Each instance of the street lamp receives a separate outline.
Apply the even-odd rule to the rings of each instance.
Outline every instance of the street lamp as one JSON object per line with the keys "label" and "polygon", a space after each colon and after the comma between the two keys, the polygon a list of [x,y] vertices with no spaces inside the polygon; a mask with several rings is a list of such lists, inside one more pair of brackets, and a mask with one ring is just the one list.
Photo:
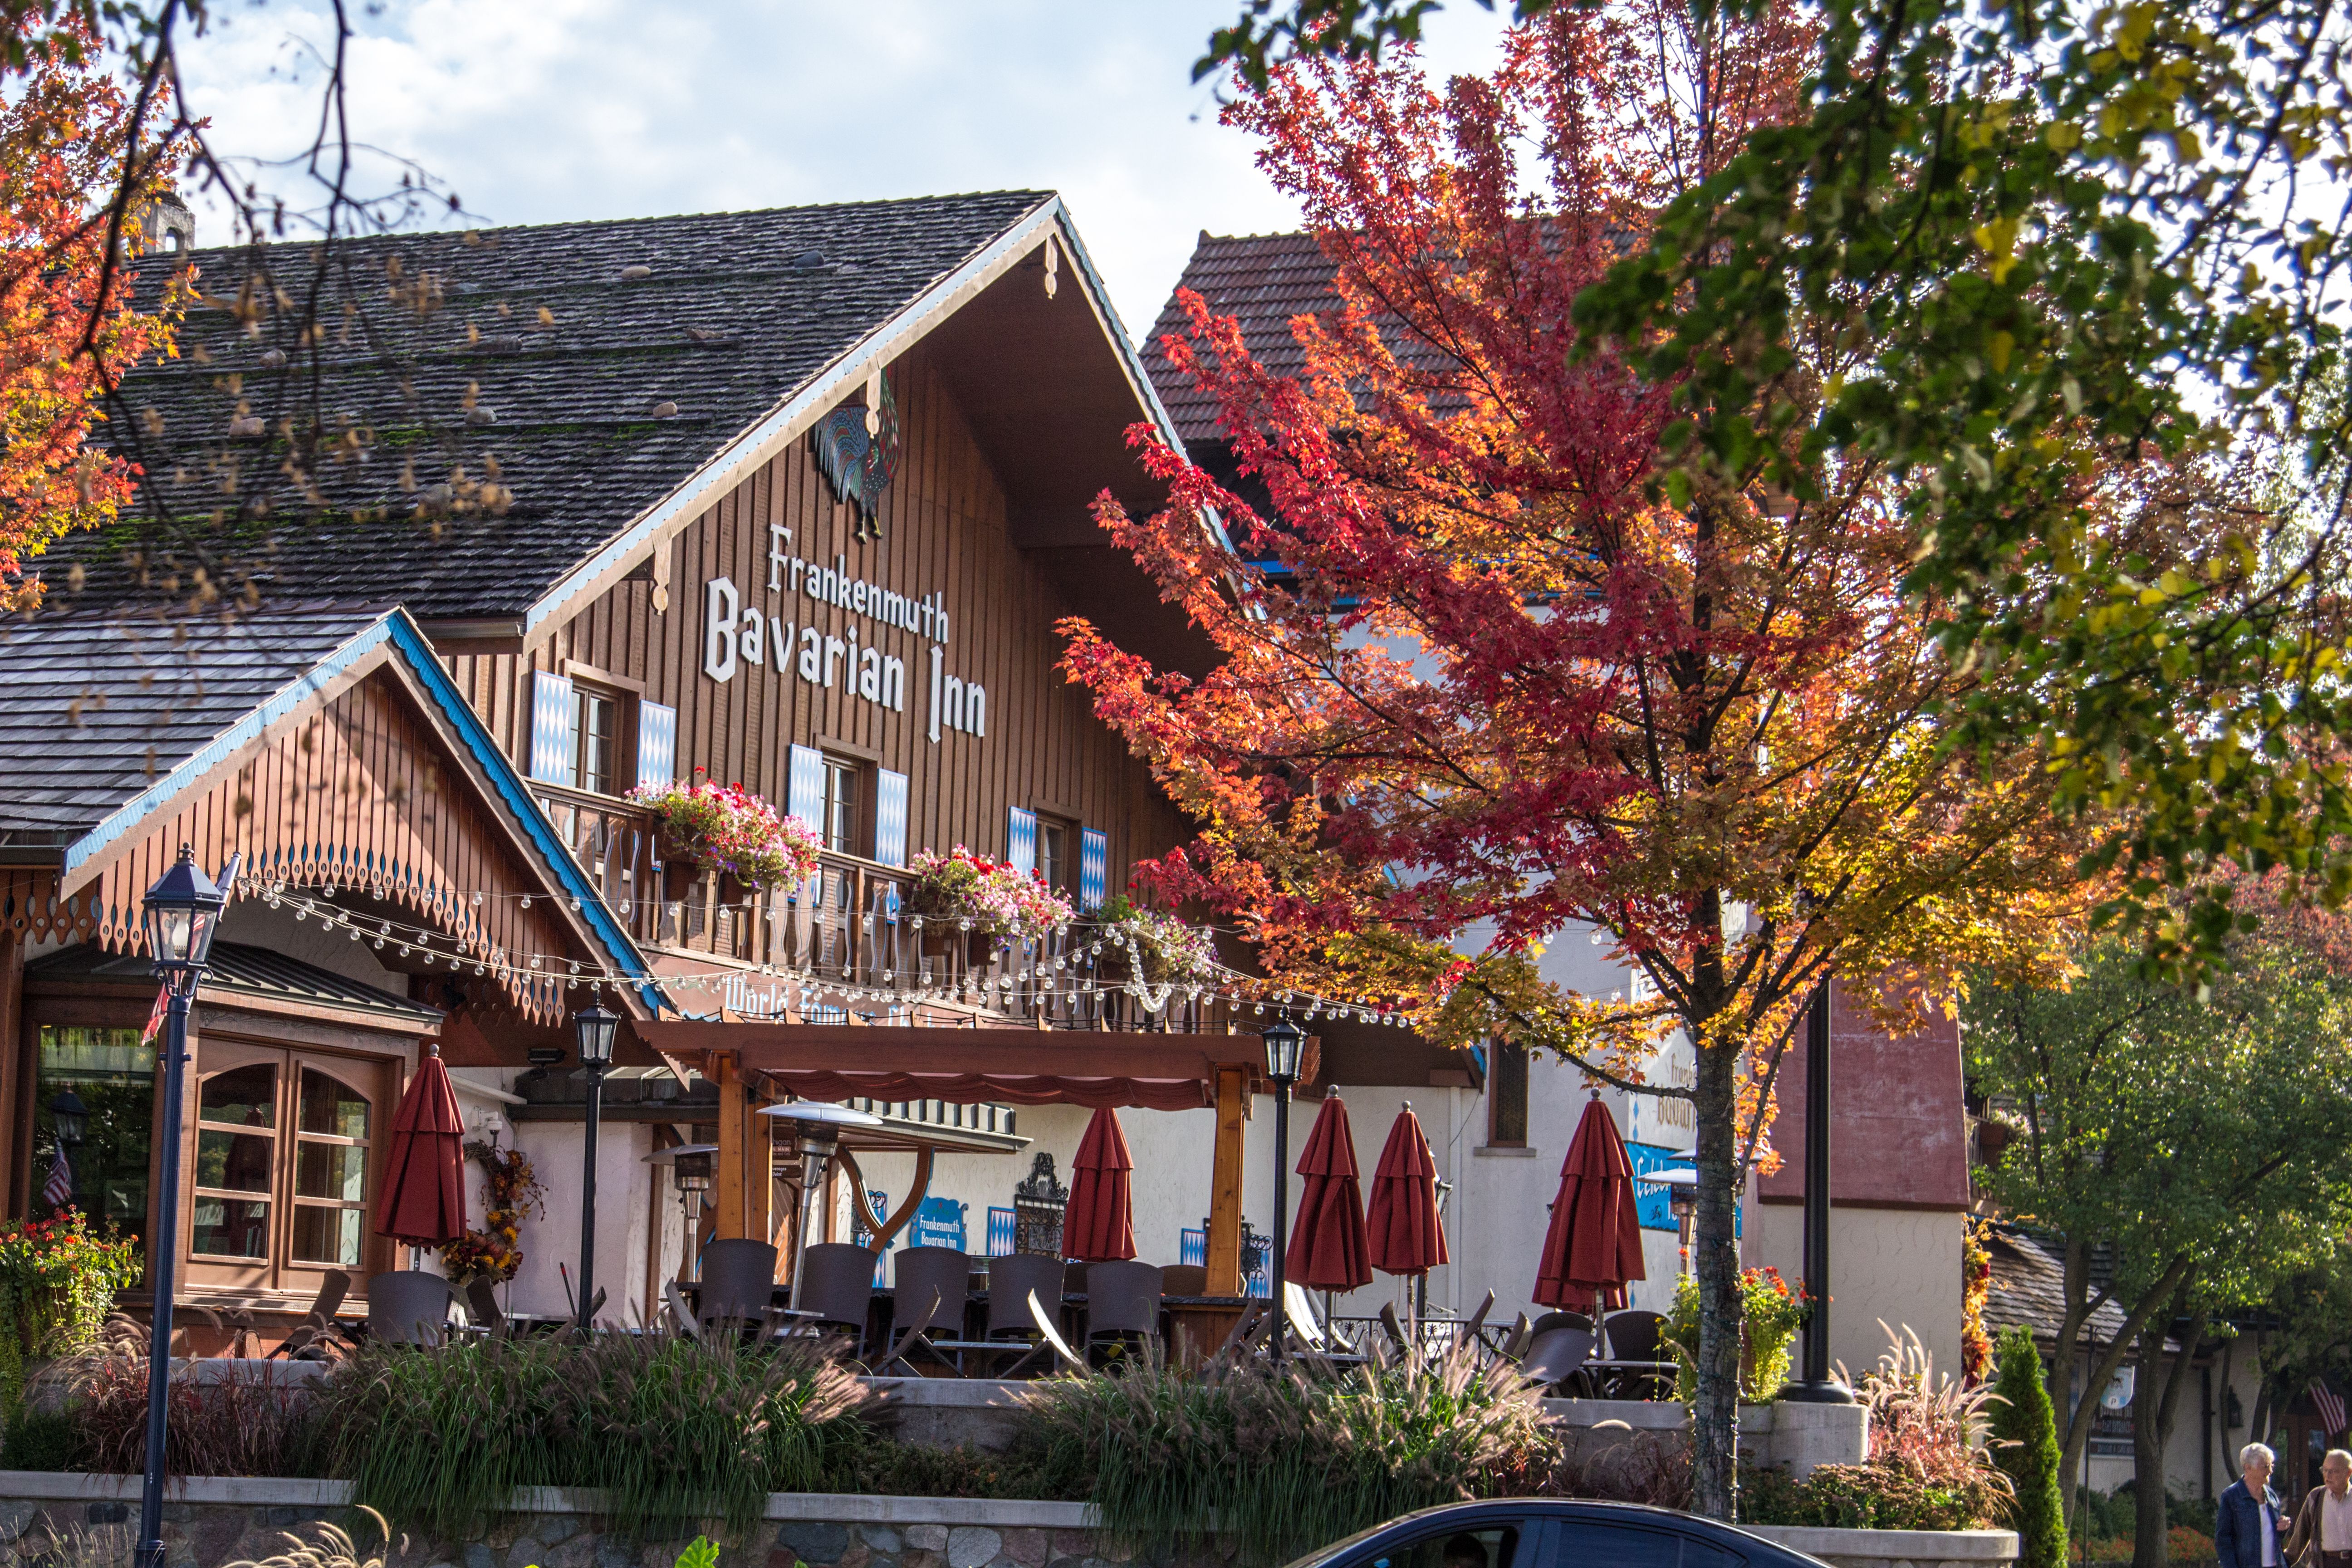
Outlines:
{"label": "street lamp", "polygon": [[137,1568],[163,1568],[165,1550],[160,1533],[163,1489],[167,1401],[175,1275],[187,1018],[192,999],[205,975],[214,939],[241,858],[233,856],[217,885],[194,863],[192,848],[184,844],[178,860],[146,892],[141,919],[157,977],[163,982],[167,1012],[164,1043],[165,1081],[154,1241],[148,1256],[153,1292],[144,1469]]}
{"label": "street lamp", "polygon": [[1287,1184],[1287,1121],[1291,1089],[1298,1076],[1305,1035],[1285,1016],[1279,1016],[1262,1030],[1267,1076],[1275,1085],[1276,1110],[1275,1125],[1276,1196],[1269,1288],[1275,1320],[1271,1355],[1277,1365],[1283,1357],[1287,1326],[1286,1265]]}
{"label": "street lamp", "polygon": [[1822,1404],[1852,1404],[1853,1394],[1830,1375],[1829,1343],[1832,1109],[1831,1095],[1831,984],[1825,977],[1817,987],[1807,1016],[1805,1177],[1803,1221],[1803,1274],[1809,1309],[1803,1331],[1803,1375],[1786,1384],[1778,1397],[1787,1400]]}
{"label": "street lamp", "polygon": [[1637,1174],[1636,1180],[1644,1185],[1666,1188],[1670,1210],[1675,1221],[1678,1240],[1680,1267],[1683,1272],[1688,1272],[1690,1247],[1696,1207],[1697,1173],[1693,1168],[1673,1167]]}
{"label": "street lamp", "polygon": [[598,1132],[601,1110],[601,1082],[610,1064],[619,1017],[593,1004],[574,1016],[575,1037],[581,1065],[588,1079],[583,1162],[583,1229],[580,1253],[579,1325],[583,1332],[593,1331],[593,1268]]}
{"label": "street lamp", "polygon": [[68,1087],[53,1097],[48,1105],[58,1142],[68,1149],[78,1148],[86,1142],[89,1110],[73,1090]]}

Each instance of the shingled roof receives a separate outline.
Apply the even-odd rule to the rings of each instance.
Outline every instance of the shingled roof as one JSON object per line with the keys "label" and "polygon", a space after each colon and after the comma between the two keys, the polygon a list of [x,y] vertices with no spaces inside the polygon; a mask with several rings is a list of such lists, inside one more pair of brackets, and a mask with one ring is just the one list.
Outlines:
{"label": "shingled roof", "polygon": [[[769,414],[1053,200],[1047,193],[1013,193],[351,240],[337,249],[318,316],[333,335],[314,388],[289,306],[311,282],[310,247],[194,252],[203,299],[186,316],[180,359],[142,368],[124,387],[137,426],[116,438],[142,459],[172,523],[147,519],[61,542],[40,563],[57,604],[119,603],[204,570],[231,592],[249,582],[269,597],[404,605],[424,620],[513,616]],[[323,431],[356,433],[343,460],[289,475],[285,421],[303,428],[314,407]],[[142,285],[152,298],[168,269],[191,257],[150,258]]]}
{"label": "shingled roof", "polygon": [[[1986,1330],[1996,1335],[2011,1327],[2026,1326],[2043,1345],[2053,1345],[2064,1321],[2064,1268],[2063,1258],[2053,1255],[2037,1237],[2016,1226],[1997,1226],[1985,1241],[1993,1268],[1982,1316]],[[2087,1326],[2092,1342],[2109,1344],[2127,1321],[2125,1312],[2111,1300],[2095,1309]]]}
{"label": "shingled roof", "polygon": [[[1224,237],[1202,232],[1176,289],[1200,293],[1213,314],[1234,317],[1254,356],[1274,374],[1294,378],[1304,370],[1304,356],[1289,326],[1295,316],[1336,310],[1341,303],[1334,284],[1336,268],[1313,235],[1303,233]],[[1221,439],[1214,400],[1169,363],[1162,339],[1187,335],[1191,323],[1173,290],[1142,347],[1142,358],[1178,430],[1187,443]]]}
{"label": "shingled roof", "polygon": [[0,842],[58,846],[89,832],[280,694],[303,684],[324,660],[382,618],[382,611],[359,605],[278,605],[268,617],[205,616],[163,620],[82,610],[0,624]]}

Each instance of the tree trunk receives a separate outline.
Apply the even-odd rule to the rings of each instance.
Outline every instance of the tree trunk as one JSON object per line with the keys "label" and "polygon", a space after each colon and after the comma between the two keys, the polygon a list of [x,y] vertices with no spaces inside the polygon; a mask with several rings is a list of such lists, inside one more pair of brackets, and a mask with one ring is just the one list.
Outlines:
{"label": "tree trunk", "polygon": [[1693,1422],[1694,1507],[1699,1513],[1729,1522],[1736,1518],[1742,1308],[1734,1219],[1738,1184],[1735,1095],[1738,1052],[1718,1042],[1696,1049],[1696,1099],[1697,1198],[1694,1268],[1700,1297]]}
{"label": "tree trunk", "polygon": [[[2179,1341],[2180,1352],[2165,1370],[2162,1351],[2168,1327],[2178,1319],[2190,1288],[2193,1269],[2168,1300],[2165,1310],[2151,1318],[2140,1331],[2139,1367],[2134,1402],[2134,1427],[2136,1522],[2134,1568],[2164,1568],[2169,1556],[2165,1457],[2176,1425],[2180,1394],[2207,1317],[2203,1312],[2194,1315]],[[2163,1373],[2161,1389],[2157,1385],[2159,1373]]]}
{"label": "tree trunk", "polygon": [[[2177,1258],[2146,1295],[2129,1309],[2126,1322],[2105,1352],[2096,1355],[2070,1418],[2063,1423],[2062,1462],[2070,1526],[2073,1519],[2074,1489],[2079,1485],[2083,1458],[2098,1407],[2098,1397],[2132,1350],[2136,1339],[2151,1316],[2172,1304],[2176,1292],[2195,1266],[2190,1257]],[[2075,1246],[2069,1244],[2066,1272],[2067,1320],[2079,1323],[2088,1321],[2086,1268],[2078,1279]],[[2062,1345],[2060,1355],[2071,1357],[2074,1346]],[[2053,1370],[2053,1386],[2060,1386],[2056,1368]],[[2075,1299],[2076,1291],[2084,1293],[2082,1305]]]}

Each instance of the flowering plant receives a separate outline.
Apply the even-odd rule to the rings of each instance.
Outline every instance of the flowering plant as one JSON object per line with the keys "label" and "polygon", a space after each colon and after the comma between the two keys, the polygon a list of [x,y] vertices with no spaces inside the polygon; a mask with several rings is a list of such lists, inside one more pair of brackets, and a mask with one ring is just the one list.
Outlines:
{"label": "flowering plant", "polygon": [[1131,896],[1131,890],[1113,895],[1090,915],[1103,940],[1131,954],[1142,979],[1152,984],[1201,982],[1213,973],[1216,964],[1213,942],[1207,929],[1190,927],[1172,914],[1138,903]]}
{"label": "flowering plant", "polygon": [[[1801,1289],[1792,1289],[1771,1266],[1741,1271],[1742,1398],[1760,1404],[1775,1398],[1787,1380],[1794,1337],[1810,1314],[1810,1300]],[[1686,1273],[1678,1279],[1674,1305],[1661,1338],[1679,1363],[1676,1397],[1686,1402],[1693,1396],[1699,1315],[1698,1287],[1695,1277]]]}
{"label": "flowering plant", "polygon": [[1051,889],[1034,872],[1024,872],[1008,863],[992,861],[959,845],[944,858],[927,850],[916,855],[908,902],[911,912],[929,921],[968,921],[970,930],[986,935],[1003,935],[1024,929],[1051,928],[1068,921],[1074,912],[1068,900]]}
{"label": "flowering plant", "polygon": [[702,777],[690,784],[636,785],[625,797],[650,809],[672,837],[685,844],[701,866],[734,876],[750,886],[762,889],[790,885],[805,879],[818,868],[821,844],[814,831],[796,818],[781,816],[771,803],[737,784],[721,785]]}
{"label": "flowering plant", "polygon": [[92,1236],[80,1210],[68,1207],[46,1219],[0,1223],[0,1397],[11,1409],[21,1395],[24,1360],[28,1356],[78,1354],[94,1349],[116,1292],[137,1281],[144,1263],[137,1241]]}

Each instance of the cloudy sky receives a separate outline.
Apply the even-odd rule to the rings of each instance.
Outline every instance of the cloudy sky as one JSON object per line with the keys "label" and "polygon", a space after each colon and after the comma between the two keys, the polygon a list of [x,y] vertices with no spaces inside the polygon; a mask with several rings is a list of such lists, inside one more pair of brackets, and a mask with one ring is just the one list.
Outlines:
{"label": "cloudy sky", "polygon": [[[388,0],[354,9],[350,110],[358,139],[420,163],[492,224],[635,216],[1005,188],[1050,188],[1063,193],[1131,331],[1147,329],[1202,229],[1228,235],[1293,227],[1296,214],[1255,169],[1250,139],[1219,125],[1213,90],[1188,79],[1210,29],[1237,14],[1235,0]],[[318,113],[316,50],[332,37],[316,3],[227,3],[184,54],[191,109],[210,116],[220,150],[260,160],[296,153]],[[1492,58],[1499,23],[1468,0],[1456,0],[1431,26],[1430,60],[1440,70],[1475,68]],[[225,220],[198,205],[201,243],[227,238]],[[289,176],[254,168],[265,184]]]}

